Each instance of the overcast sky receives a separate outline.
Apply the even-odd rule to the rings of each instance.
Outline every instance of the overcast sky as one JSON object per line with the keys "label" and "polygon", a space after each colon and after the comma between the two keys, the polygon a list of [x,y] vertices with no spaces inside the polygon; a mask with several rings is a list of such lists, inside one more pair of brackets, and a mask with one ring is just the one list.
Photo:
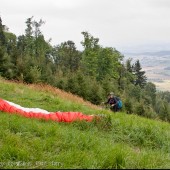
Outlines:
{"label": "overcast sky", "polygon": [[82,31],[87,31],[96,38],[99,38],[99,44],[105,47],[115,47],[118,51],[123,52],[159,51],[162,50],[170,50],[170,0],[0,0],[0,14],[3,24],[8,26],[10,31],[18,36],[23,34],[26,27],[25,20],[34,15],[34,19],[38,21],[41,19],[46,22],[41,29],[46,39],[52,38],[52,44],[57,45],[64,41],[71,40],[75,42],[77,49],[83,49],[80,43],[83,39]]}

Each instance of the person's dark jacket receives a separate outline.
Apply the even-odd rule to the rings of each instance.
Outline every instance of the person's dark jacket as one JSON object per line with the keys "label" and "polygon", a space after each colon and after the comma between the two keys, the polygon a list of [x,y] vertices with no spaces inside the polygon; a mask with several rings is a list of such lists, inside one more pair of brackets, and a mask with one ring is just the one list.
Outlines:
{"label": "person's dark jacket", "polygon": [[116,97],[110,97],[107,101],[106,103],[105,101],[105,104],[109,104],[110,105],[110,109],[115,112],[119,111],[118,110],[118,99],[117,101]]}
{"label": "person's dark jacket", "polygon": [[105,101],[105,104],[109,104],[112,105],[112,104],[116,105],[118,102],[118,100],[114,97],[110,97],[106,103]]}

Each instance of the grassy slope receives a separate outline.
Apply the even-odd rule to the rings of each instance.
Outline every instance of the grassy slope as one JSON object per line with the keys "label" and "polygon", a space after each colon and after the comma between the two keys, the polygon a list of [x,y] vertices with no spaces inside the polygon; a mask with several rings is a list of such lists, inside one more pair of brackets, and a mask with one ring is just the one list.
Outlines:
{"label": "grassy slope", "polygon": [[99,124],[86,122],[62,123],[25,118],[17,115],[11,115],[6,113],[0,112],[0,168],[73,168],[139,168],[170,168],[170,127],[168,123],[157,120],[151,120],[133,115],[128,115],[124,113],[112,113],[106,110],[102,110],[85,101],[80,98],[53,88],[49,86],[41,86],[31,85],[31,86],[9,82],[0,79],[0,98],[10,101],[25,107],[36,107],[48,110],[49,111],[77,111],[86,114],[101,114],[106,115],[107,120],[111,119],[112,126],[106,127],[100,121]]}

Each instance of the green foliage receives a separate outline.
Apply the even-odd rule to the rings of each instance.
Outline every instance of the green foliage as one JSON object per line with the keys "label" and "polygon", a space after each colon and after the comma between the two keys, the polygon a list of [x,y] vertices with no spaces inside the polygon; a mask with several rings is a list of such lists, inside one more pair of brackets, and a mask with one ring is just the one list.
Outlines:
{"label": "green foliage", "polygon": [[151,98],[151,103],[154,107],[156,100],[156,88],[155,84],[154,84],[150,82],[148,82],[145,87],[145,95],[152,97]]}
{"label": "green foliage", "polygon": [[99,105],[101,103],[103,94],[103,90],[99,84],[95,81],[91,80],[91,84],[89,85],[89,89],[88,98],[86,98],[94,104]]}
{"label": "green foliage", "polygon": [[133,72],[133,67],[131,63],[132,61],[132,59],[127,59],[126,62],[125,67],[126,65],[126,70],[131,73]]}
{"label": "green foliage", "polygon": [[129,97],[132,98],[133,98],[139,102],[141,98],[141,88],[138,86],[131,85],[129,86],[128,86],[127,90],[129,91],[127,92]]}
{"label": "green foliage", "polygon": [[37,67],[39,66],[32,66],[34,67],[30,67],[29,76],[29,80],[30,78],[31,83],[36,83],[40,81],[41,74],[41,70]]}
{"label": "green foliage", "polygon": [[94,38],[90,33],[86,32],[82,32],[82,34],[84,37],[84,41],[81,42],[81,43],[85,49],[89,50],[90,49],[96,49],[100,46],[98,45],[99,39],[98,38]]}
{"label": "green foliage", "polygon": [[98,75],[97,79],[99,80],[103,80],[106,77],[113,78],[117,78],[118,76],[118,66],[121,64],[118,62],[120,59],[120,54],[115,49],[111,48],[101,48],[100,51],[98,59]]}
{"label": "green foliage", "polygon": [[165,101],[161,103],[163,104],[162,105],[160,109],[160,115],[161,119],[166,121],[170,121],[170,111],[168,103]]}
{"label": "green foliage", "polygon": [[163,100],[168,101],[166,102],[170,103],[170,92],[168,91],[164,91],[166,92],[159,92],[157,96]]}
{"label": "green foliage", "polygon": [[31,37],[33,34],[32,22],[33,16],[30,18],[28,18],[26,22],[25,22],[27,26],[27,28],[25,30],[25,34],[27,37]]}
{"label": "green foliage", "polygon": [[132,103],[131,99],[126,99],[125,103],[124,101],[124,106],[126,110],[126,111],[128,114],[132,114],[133,112],[133,101]]}
{"label": "green foliage", "polygon": [[136,77],[135,81],[135,85],[139,85],[142,89],[146,84],[146,81],[147,79],[145,75],[145,71],[140,71],[142,70],[139,60],[137,60],[133,66],[133,71]]}
{"label": "green foliage", "polygon": [[133,73],[133,65],[131,64],[132,60],[133,59],[129,59],[127,60],[126,61],[125,65],[126,71],[125,75],[126,73],[126,77],[129,85],[129,83],[130,83],[134,84],[135,80],[135,75]]}
{"label": "green foliage", "polygon": [[95,77],[97,76],[98,61],[98,57],[99,49],[100,49],[98,43],[99,39],[92,36],[87,32],[82,32],[82,33],[84,37],[84,41],[81,42],[84,47],[84,50],[82,54],[82,67],[84,74],[85,75]]}
{"label": "green foliage", "polygon": [[56,51],[54,53],[55,63],[56,67],[60,69],[65,73],[74,72],[78,70],[80,66],[80,62],[81,58],[80,52],[76,49],[75,44],[75,43],[71,41],[67,41],[67,42],[62,43],[56,47],[55,48]]}
{"label": "green foliage", "polygon": [[17,52],[16,45],[17,39],[16,41],[17,38],[15,34],[7,32],[4,33],[5,37],[6,45],[6,50],[9,56],[10,54],[13,60],[14,56],[14,54],[15,56]]}
{"label": "green foliage", "polygon": [[45,22],[41,19],[37,22],[32,16],[25,21],[26,25],[25,34],[17,37],[15,34],[4,31],[4,26],[0,17],[0,76],[4,77],[11,80],[18,80],[27,83],[42,83],[49,84],[82,97],[92,103],[98,105],[104,101],[108,93],[112,91],[118,96],[122,98],[125,107],[123,109],[128,113],[133,113],[152,118],[157,117],[165,121],[170,121],[169,114],[170,116],[170,96],[168,92],[162,93],[158,93],[154,84],[150,82],[146,82],[147,79],[144,72],[141,67],[139,60],[132,64],[131,65],[132,59],[128,59],[124,65],[122,61],[123,55],[113,47],[102,47],[99,43],[99,38],[95,38],[89,32],[82,32],[83,38],[82,44],[84,49],[81,51],[77,50],[74,42],[69,40],[55,46],[50,45],[50,40],[46,41],[41,29],[41,28]]}
{"label": "green foliage", "polygon": [[6,44],[4,32],[4,30],[1,17],[0,18],[0,47],[3,46],[7,45]]}
{"label": "green foliage", "polygon": [[158,116],[152,107],[148,107],[144,110],[146,110],[145,113],[145,115],[144,116],[148,118],[155,119],[159,118],[158,117]]}
{"label": "green foliage", "polygon": [[145,115],[145,111],[143,103],[140,103],[135,106],[135,111],[134,112],[139,115],[144,116]]}
{"label": "green foliage", "polygon": [[0,48],[0,75],[9,79],[12,79],[14,75],[13,72],[13,68],[14,66],[12,62],[11,63],[11,59],[10,57],[7,53],[3,53],[3,52]]}

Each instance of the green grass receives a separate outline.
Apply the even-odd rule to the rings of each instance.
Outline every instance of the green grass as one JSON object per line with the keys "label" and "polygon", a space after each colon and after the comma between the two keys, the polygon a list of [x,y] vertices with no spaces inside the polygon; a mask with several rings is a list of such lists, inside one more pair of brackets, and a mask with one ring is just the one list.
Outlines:
{"label": "green grass", "polygon": [[168,123],[157,120],[146,119],[135,115],[128,115],[124,113],[117,113],[115,114],[107,110],[95,109],[82,102],[72,100],[60,95],[46,90],[46,88],[36,89],[27,85],[8,82],[0,79],[0,98],[10,101],[25,107],[36,107],[48,110],[49,111],[76,111],[81,112],[84,114],[98,114],[103,115],[100,121],[86,122],[61,123],[50,121],[31,119],[17,115],[0,112],[0,169],[17,169],[21,168],[26,169],[30,168],[35,169],[50,169],[48,168],[57,169],[78,169],[76,168],[85,169],[125,169],[123,168],[130,169],[170,169],[170,126]]}

